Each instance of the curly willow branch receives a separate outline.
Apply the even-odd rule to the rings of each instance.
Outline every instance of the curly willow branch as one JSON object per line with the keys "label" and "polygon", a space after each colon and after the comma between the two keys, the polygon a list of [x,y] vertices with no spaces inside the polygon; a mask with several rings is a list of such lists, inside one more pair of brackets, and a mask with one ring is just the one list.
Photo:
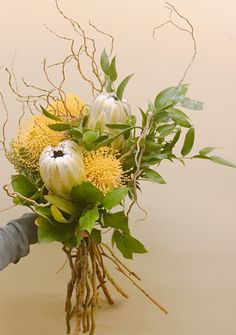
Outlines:
{"label": "curly willow branch", "polygon": [[[99,67],[96,61],[96,54],[97,50],[95,40],[87,35],[86,31],[81,27],[80,23],[69,17],[65,15],[65,14],[62,10],[59,5],[58,0],[55,0],[55,4],[58,11],[62,16],[66,20],[70,23],[74,31],[78,36],[82,38],[82,44],[79,48],[79,52],[76,52],[74,47],[75,45],[75,40],[60,36],[60,35],[51,31],[54,35],[60,38],[71,41],[71,49],[75,62],[76,60],[78,70],[83,79],[88,82],[92,89],[92,93],[94,96],[96,92],[98,93],[102,91],[104,86],[104,83],[99,72]],[[80,57],[82,52],[84,52],[86,57],[90,62],[92,73],[96,77],[97,84],[94,83],[93,80],[83,73],[81,65],[81,61]],[[95,27],[95,26],[89,23],[91,27],[95,29],[95,30],[103,35],[109,36],[111,39],[111,53],[113,50],[114,40],[112,36]]]}
{"label": "curly willow branch", "polygon": [[[188,33],[191,37],[193,44],[193,54],[189,64],[187,66],[182,77],[177,85],[181,85],[183,82],[194,62],[197,55],[197,45],[195,37],[194,30],[193,26],[187,18],[178,12],[176,8],[171,4],[168,2],[166,2],[166,6],[165,7],[170,11],[169,15],[169,19],[165,22],[153,28],[153,37],[155,40],[155,35],[157,31],[158,30],[163,27],[169,24],[170,24],[180,30]],[[174,13],[180,18],[184,20],[187,24],[189,28],[190,29],[183,28],[177,25],[173,20],[173,13]]]}

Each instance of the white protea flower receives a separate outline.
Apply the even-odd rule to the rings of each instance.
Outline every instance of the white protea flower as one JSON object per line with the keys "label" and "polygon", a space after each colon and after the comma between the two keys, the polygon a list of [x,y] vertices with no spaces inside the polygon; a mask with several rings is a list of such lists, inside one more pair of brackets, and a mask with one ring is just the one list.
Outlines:
{"label": "white protea flower", "polygon": [[85,179],[85,175],[82,151],[76,143],[67,139],[66,141],[60,142],[56,147],[48,146],[42,151],[40,156],[39,163],[41,177],[45,184],[48,190],[60,196],[65,197],[69,196],[73,187],[81,183]]}
{"label": "white protea flower", "polygon": [[[117,130],[108,128],[105,124],[127,124],[131,116],[131,110],[129,105],[126,100],[119,101],[116,97],[111,94],[105,93],[100,93],[94,100],[91,105],[87,123],[87,128],[93,130],[97,129],[102,132],[111,134],[111,135],[115,136],[120,132]],[[119,136],[114,142],[113,140],[112,147],[118,150],[123,146],[124,140],[123,136]]]}

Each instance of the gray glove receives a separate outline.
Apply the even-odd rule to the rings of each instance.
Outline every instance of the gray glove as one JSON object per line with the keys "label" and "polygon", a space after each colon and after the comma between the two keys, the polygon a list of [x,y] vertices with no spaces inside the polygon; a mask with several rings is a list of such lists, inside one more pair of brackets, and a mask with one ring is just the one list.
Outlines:
{"label": "gray glove", "polygon": [[28,213],[17,219],[12,220],[8,222],[6,226],[0,229],[0,270],[1,270],[11,263],[16,263],[23,257],[29,254],[29,248],[30,244],[37,243],[37,227],[34,223],[38,215],[34,213]]}

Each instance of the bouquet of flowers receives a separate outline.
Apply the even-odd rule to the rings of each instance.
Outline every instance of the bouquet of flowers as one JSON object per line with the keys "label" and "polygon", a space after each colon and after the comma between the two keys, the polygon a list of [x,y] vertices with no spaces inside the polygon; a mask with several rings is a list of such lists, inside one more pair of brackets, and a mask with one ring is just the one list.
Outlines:
{"label": "bouquet of flowers", "polygon": [[[3,141],[7,158],[14,166],[17,173],[11,177],[11,183],[3,187],[16,204],[29,207],[37,213],[38,239],[40,243],[60,242],[67,257],[71,272],[71,277],[68,282],[65,308],[66,316],[67,334],[70,334],[72,315],[76,316],[76,334],[84,333],[95,334],[95,312],[100,303],[99,296],[102,291],[110,305],[114,303],[108,287],[110,283],[124,298],[128,296],[108,271],[107,262],[111,262],[121,274],[129,280],[150,300],[167,315],[167,310],[163,307],[142,288],[138,282],[140,278],[117,257],[113,249],[117,249],[125,259],[132,259],[134,254],[147,252],[145,246],[136,238],[129,221],[129,215],[133,206],[137,203],[143,180],[165,185],[165,181],[157,169],[164,160],[184,163],[191,151],[194,143],[195,131],[186,110],[199,110],[203,107],[202,103],[187,97],[188,85],[183,83],[163,90],[143,108],[139,108],[142,122],[138,123],[130,105],[124,97],[125,88],[133,75],[129,75],[117,83],[116,57],[112,57],[104,48],[99,64],[96,62],[94,40],[88,38],[79,24],[65,15],[56,3],[58,9],[65,19],[69,21],[83,39],[82,47],[76,52],[74,39],[70,40],[72,53],[61,64],[62,81],[59,86],[53,85],[44,62],[44,71],[53,88],[49,91],[35,87],[41,94],[25,97],[15,90],[12,72],[8,70],[10,87],[31,111],[33,105],[37,109],[28,121],[19,128],[19,133],[11,142],[9,151]],[[65,69],[67,61],[75,60],[78,70],[85,82],[91,85],[93,97],[90,101],[85,103],[77,94],[68,94],[62,88],[65,77]],[[212,154],[214,147],[207,147],[190,157],[210,160],[217,163],[234,167],[232,163]],[[92,71],[98,82],[98,86],[83,74],[80,59],[82,50],[91,61]],[[103,232],[111,231],[111,246],[103,241]],[[176,152],[176,145],[182,137],[183,143],[179,156]],[[88,42],[92,42],[92,52],[88,50]]]}

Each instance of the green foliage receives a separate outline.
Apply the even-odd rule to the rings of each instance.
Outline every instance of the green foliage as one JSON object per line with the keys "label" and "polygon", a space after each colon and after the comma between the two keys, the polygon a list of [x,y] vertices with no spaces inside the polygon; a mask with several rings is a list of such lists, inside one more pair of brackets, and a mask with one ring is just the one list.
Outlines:
{"label": "green foliage", "polygon": [[114,57],[111,62],[109,75],[112,82],[114,82],[117,78],[116,63],[116,57]]}
{"label": "green foliage", "polygon": [[100,60],[100,64],[102,69],[105,74],[109,76],[110,74],[110,65],[108,56],[106,50],[104,49],[101,56]]}
{"label": "green foliage", "polygon": [[129,233],[128,219],[123,210],[119,212],[113,213],[107,214],[109,213],[105,213],[103,217],[105,227],[109,227],[120,230],[124,233]]}
{"label": "green foliage", "polygon": [[180,103],[181,106],[187,108],[187,109],[196,110],[202,110],[203,108],[203,103],[199,101],[190,99],[191,98],[183,97],[185,98],[180,98],[176,100],[176,103]]}
{"label": "green foliage", "polygon": [[191,98],[186,97],[186,94],[188,90],[188,85],[185,84],[174,87],[170,87],[162,91],[156,96],[154,104],[155,108],[160,111],[171,107],[178,104],[183,107],[188,109],[197,110],[202,110],[203,108],[203,103],[199,101],[190,99]]}
{"label": "green foliage", "polygon": [[146,140],[145,143],[145,152],[151,152],[156,151],[154,152],[158,151],[159,152],[162,147],[163,149],[164,145],[159,143],[158,143],[154,141]]}
{"label": "green foliage", "polygon": [[188,89],[188,85],[184,84],[185,85],[182,85],[174,87],[170,87],[162,91],[156,96],[154,104],[156,109],[160,110],[163,109],[174,101],[180,97],[184,97],[186,94]]}
{"label": "green foliage", "polygon": [[218,164],[234,168],[236,168],[236,165],[233,163],[229,161],[224,159],[224,158],[217,156],[209,156],[209,159],[214,162]]}
{"label": "green foliage", "polygon": [[60,223],[69,223],[69,220],[66,219],[61,212],[55,205],[51,205],[51,213],[54,220]]}
{"label": "green foliage", "polygon": [[129,246],[127,246],[124,240],[123,235],[119,230],[115,230],[112,236],[112,244],[116,246],[123,256],[125,258],[129,259],[133,259],[133,253],[130,249],[129,251]]}
{"label": "green foliage", "polygon": [[58,225],[56,224],[52,224],[49,220],[44,217],[40,216],[36,221],[36,223],[38,226],[38,237],[39,243],[48,243],[56,241],[61,242],[64,244],[68,243],[68,241],[72,241],[71,237],[73,236],[74,229],[73,225],[63,225],[59,223]]}
{"label": "green foliage", "polygon": [[233,168],[236,168],[236,165],[230,161],[227,160],[221,157],[217,156],[208,156],[201,154],[200,155],[196,155],[192,157],[195,158],[206,159],[218,164]]}
{"label": "green foliage", "polygon": [[124,130],[122,129],[126,130],[131,128],[130,125],[124,124],[106,124],[106,128],[107,127],[111,129]]}
{"label": "green foliage", "polygon": [[194,128],[190,128],[187,133],[185,137],[185,139],[183,147],[181,151],[181,153],[184,157],[185,156],[190,153],[190,152],[192,149],[194,143],[195,133]]}
{"label": "green foliage", "polygon": [[108,210],[112,209],[114,207],[118,206],[127,195],[129,190],[127,187],[122,187],[112,190],[106,194],[102,201],[103,206]]}
{"label": "green foliage", "polygon": [[87,130],[89,131],[85,131],[83,134],[83,139],[84,143],[92,143],[96,141],[99,137],[99,132],[98,130],[92,131],[94,130]]}
{"label": "green foliage", "polygon": [[88,205],[94,205],[97,203],[102,202],[103,197],[103,193],[97,188],[90,183],[88,182],[84,182],[79,185],[73,187],[71,193],[71,197],[73,201],[79,204],[81,205],[79,206],[85,207]]}
{"label": "green foliage", "polygon": [[69,131],[71,136],[77,139],[79,139],[83,138],[83,129],[79,126],[80,127],[76,127],[70,128],[70,130]]}
{"label": "green foliage", "polygon": [[20,194],[25,197],[30,198],[37,190],[37,189],[34,184],[29,181],[24,175],[12,175],[11,178],[11,184],[14,191]]}
{"label": "green foliage", "polygon": [[48,126],[51,130],[59,132],[65,131],[70,129],[71,125],[67,123],[57,123],[55,124],[49,124]]}
{"label": "green foliage", "polygon": [[81,207],[77,204],[76,203],[66,199],[61,198],[55,195],[44,195],[45,199],[51,204],[56,206],[56,207],[64,212],[69,214],[73,216],[73,217],[77,217],[80,215],[81,211]]}
{"label": "green foliage", "polygon": [[171,142],[170,143],[166,143],[168,144],[165,146],[164,152],[171,152],[173,148],[174,148],[180,137],[181,133],[181,128],[180,128],[178,129],[177,129],[175,134]]}
{"label": "green foliage", "polygon": [[119,230],[115,230],[113,234],[112,239],[113,245],[115,244],[119,251],[122,253],[123,257],[127,258],[128,259],[132,259],[134,253],[146,253],[147,251],[142,243],[133,237],[129,234],[125,233],[121,233]]}
{"label": "green foliage", "polygon": [[48,118],[53,120],[58,121],[60,122],[61,120],[60,118],[50,113],[44,108],[40,105],[41,108],[44,115]]}
{"label": "green foliage", "polygon": [[216,147],[207,147],[205,148],[204,148],[199,151],[199,155],[206,155],[210,153],[214,150],[218,148]]}
{"label": "green foliage", "polygon": [[123,80],[119,85],[116,92],[117,96],[118,99],[121,100],[122,100],[124,91],[127,85],[130,80],[134,75],[135,74],[131,74],[129,75],[123,79]]}
{"label": "green foliage", "polygon": [[95,241],[96,241],[97,244],[100,244],[102,241],[101,230],[99,230],[95,228],[93,229],[92,230],[90,234],[90,238]]}
{"label": "green foliage", "polygon": [[160,137],[165,137],[172,133],[176,126],[176,124],[164,124],[166,125],[162,125],[157,128],[158,133],[159,131]]}
{"label": "green foliage", "polygon": [[191,123],[188,121],[186,117],[183,117],[172,111],[177,111],[174,109],[172,109],[171,116],[173,121],[177,124],[183,127],[189,128],[191,127]]}
{"label": "green foliage", "polygon": [[99,218],[99,213],[98,208],[96,205],[94,208],[86,210],[80,218],[79,221],[79,230],[81,231],[85,230],[89,233],[91,233],[91,232],[94,227],[96,222]]}
{"label": "green foliage", "polygon": [[144,168],[141,176],[142,178],[161,184],[166,184],[165,180],[164,180],[160,174],[153,170],[149,168]]}

